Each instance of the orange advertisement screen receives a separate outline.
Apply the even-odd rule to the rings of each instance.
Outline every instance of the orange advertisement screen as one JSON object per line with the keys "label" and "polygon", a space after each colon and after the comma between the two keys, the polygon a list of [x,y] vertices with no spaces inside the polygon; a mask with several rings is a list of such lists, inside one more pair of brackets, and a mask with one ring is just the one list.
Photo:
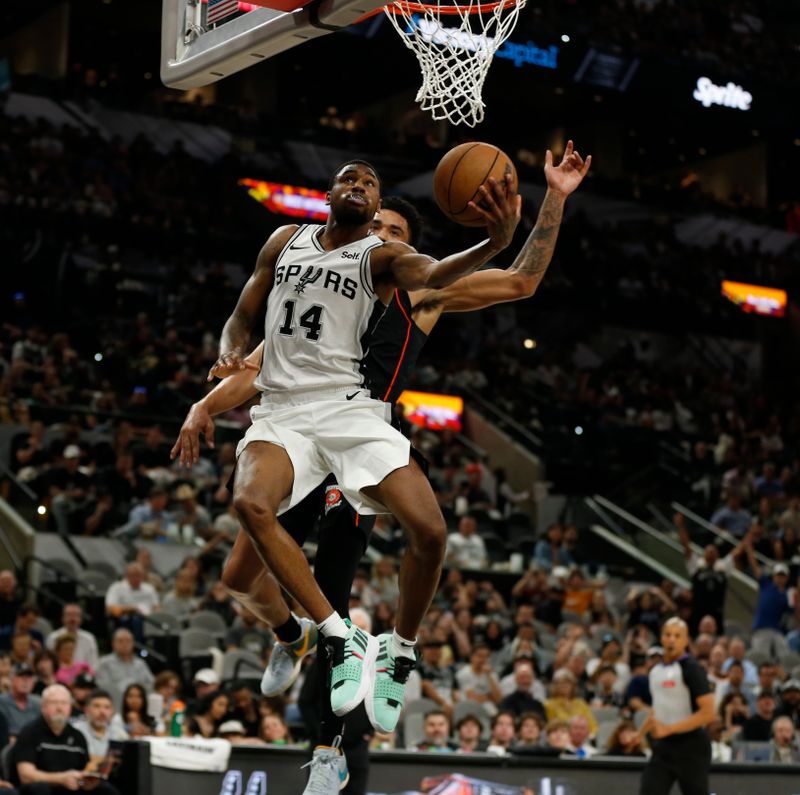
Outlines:
{"label": "orange advertisement screen", "polygon": [[458,431],[462,430],[463,401],[461,397],[440,394],[419,392],[406,390],[400,396],[397,402],[402,407],[405,418],[414,425],[433,430],[441,430],[448,429]]}
{"label": "orange advertisement screen", "polygon": [[726,280],[722,282],[722,295],[735,304],[744,312],[775,317],[784,317],[787,301],[787,295],[784,290]]}
{"label": "orange advertisement screen", "polygon": [[272,212],[282,215],[320,221],[325,221],[329,214],[325,192],[314,189],[251,179],[239,179],[238,184],[247,189],[249,195]]}

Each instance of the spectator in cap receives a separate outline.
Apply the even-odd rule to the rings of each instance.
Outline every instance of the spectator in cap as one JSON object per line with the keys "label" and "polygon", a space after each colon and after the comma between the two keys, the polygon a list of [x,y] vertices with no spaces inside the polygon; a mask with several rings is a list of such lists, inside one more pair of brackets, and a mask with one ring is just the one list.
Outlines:
{"label": "spectator in cap", "polygon": [[183,483],[177,487],[173,495],[179,506],[173,515],[174,523],[168,528],[167,537],[174,542],[188,545],[203,546],[212,534],[212,522],[210,514],[206,508],[198,504],[196,491],[189,483]]}
{"label": "spectator in cap", "polygon": [[[488,510],[493,507],[491,498],[487,492],[482,488],[483,474],[483,469],[479,463],[474,462],[466,465],[465,470],[466,480],[460,490],[461,494],[461,498],[465,500],[469,509]],[[460,515],[464,512],[459,509],[459,498],[456,499],[456,515]]]}
{"label": "spectator in cap", "polygon": [[89,750],[84,735],[69,724],[70,706],[70,695],[68,689],[62,685],[56,684],[47,688],[42,695],[41,715],[22,729],[11,757],[24,791],[36,795],[49,795],[81,789],[93,791],[99,795],[118,795],[117,789],[105,781],[84,776],[89,762]]}
{"label": "spectator in cap", "polygon": [[99,660],[97,641],[94,635],[90,632],[81,628],[83,617],[83,608],[77,603],[67,603],[62,610],[62,626],[48,635],[45,644],[48,649],[55,650],[56,641],[65,633],[71,633],[76,636],[76,645],[74,653],[75,662],[82,662],[87,664],[92,670],[96,670]]}
{"label": "spectator in cap", "polygon": [[458,751],[462,753],[469,753],[485,751],[487,747],[487,742],[481,739],[483,728],[481,721],[473,714],[467,714],[460,719],[456,726],[456,734]]}
{"label": "spectator in cap", "polygon": [[237,720],[226,720],[220,725],[218,733],[220,737],[227,740],[233,745],[263,745],[263,741],[256,737],[246,735],[245,728],[241,722]]}
{"label": "spectator in cap", "polygon": [[197,671],[194,676],[192,682],[195,694],[195,698],[188,701],[186,707],[186,715],[187,719],[193,715],[199,708],[202,701],[208,696],[218,692],[220,688],[220,678],[212,668],[202,668]]}
{"label": "spectator in cap", "polygon": [[83,516],[86,512],[89,492],[92,486],[92,480],[80,470],[81,448],[71,443],[64,448],[61,465],[51,468],[46,474],[51,498],[51,512],[59,533],[66,534],[83,531]]}
{"label": "spectator in cap", "polygon": [[73,717],[77,718],[83,715],[89,695],[98,687],[94,676],[84,673],[77,676],[73,682],[71,689],[73,700]]}
{"label": "spectator in cap", "polygon": [[772,723],[775,717],[776,703],[775,696],[771,690],[764,689],[758,692],[756,699],[756,706],[755,713],[746,720],[742,728],[741,739],[750,742],[769,742],[771,735]]}
{"label": "spectator in cap", "polygon": [[457,531],[449,534],[447,540],[447,547],[446,558],[448,564],[468,569],[480,570],[485,568],[488,560],[485,545],[482,538],[477,533],[477,523],[474,517],[470,515],[461,516]]}
{"label": "spectator in cap", "polygon": [[773,721],[770,745],[770,763],[800,764],[800,747],[797,740],[795,727],[790,718],[781,715]]}
{"label": "spectator in cap", "polygon": [[759,594],[752,625],[753,631],[764,629],[772,629],[779,632],[783,632],[783,621],[791,609],[789,602],[789,567],[784,563],[776,563],[772,569],[771,576],[764,574],[762,569],[757,560],[751,543],[747,543],[746,548],[749,564],[754,577],[759,583]]}
{"label": "spectator in cap", "polygon": [[111,692],[118,692],[132,683],[142,684],[146,688],[151,688],[154,680],[152,673],[142,658],[134,654],[134,636],[129,630],[122,628],[115,631],[112,640],[112,653],[102,656],[100,660],[96,677],[98,687]]}
{"label": "spectator in cap", "polygon": [[776,712],[777,715],[789,717],[796,728],[800,725],[800,680],[794,678],[790,678],[781,686],[781,702]]}
{"label": "spectator in cap", "polygon": [[8,734],[12,737],[16,737],[24,725],[40,716],[41,708],[41,699],[37,696],[32,695],[34,680],[34,672],[32,666],[26,663],[18,663],[12,667],[10,689],[8,693],[0,695],[0,713],[5,718],[8,728]]}

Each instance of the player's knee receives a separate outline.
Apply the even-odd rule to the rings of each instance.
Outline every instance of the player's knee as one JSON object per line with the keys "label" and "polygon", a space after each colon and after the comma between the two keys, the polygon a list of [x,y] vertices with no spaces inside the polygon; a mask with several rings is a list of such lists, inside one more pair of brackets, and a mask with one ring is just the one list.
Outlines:
{"label": "player's knee", "polygon": [[447,535],[447,528],[442,516],[429,521],[410,532],[410,543],[414,554],[424,557],[429,560],[443,559],[445,554]]}
{"label": "player's knee", "polygon": [[248,531],[254,526],[272,525],[276,520],[276,516],[274,512],[263,498],[248,490],[245,490],[240,493],[235,494],[233,500],[234,506],[243,524]]}

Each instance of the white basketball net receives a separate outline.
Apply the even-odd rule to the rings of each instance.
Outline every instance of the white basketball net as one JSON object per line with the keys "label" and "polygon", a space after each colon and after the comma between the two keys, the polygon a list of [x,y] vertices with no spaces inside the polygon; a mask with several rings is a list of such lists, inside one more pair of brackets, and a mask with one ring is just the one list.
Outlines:
{"label": "white basketball net", "polygon": [[484,119],[484,104],[482,98],[482,88],[494,55],[513,30],[525,0],[519,0],[508,5],[501,3],[489,10],[481,10],[479,1],[471,0],[468,5],[456,6],[457,14],[440,14],[439,6],[428,8],[422,13],[411,10],[400,1],[386,7],[385,11],[406,46],[416,54],[424,79],[415,99],[423,109],[429,111],[435,120],[447,119],[453,124],[465,124],[473,128]]}

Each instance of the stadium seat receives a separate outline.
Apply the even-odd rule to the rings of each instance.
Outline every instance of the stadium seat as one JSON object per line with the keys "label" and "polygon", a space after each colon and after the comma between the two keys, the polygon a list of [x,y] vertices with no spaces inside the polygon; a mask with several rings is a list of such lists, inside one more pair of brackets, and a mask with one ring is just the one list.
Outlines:
{"label": "stadium seat", "polygon": [[183,628],[183,623],[178,617],[169,613],[161,612],[155,612],[150,614],[147,621],[144,624],[144,632],[145,636],[169,635],[171,634],[178,635]]}
{"label": "stadium seat", "polygon": [[733,761],[746,762],[765,762],[769,761],[771,751],[770,742],[755,742],[735,741],[732,743]]}
{"label": "stadium seat", "polygon": [[263,673],[264,667],[264,663],[258,655],[248,650],[233,650],[225,652],[223,660],[223,672],[222,677],[223,681],[228,681],[236,679],[260,679]]}
{"label": "stadium seat", "polygon": [[13,778],[11,770],[12,755],[14,747],[14,744],[9,744],[4,747],[0,753],[0,769],[2,772],[2,776],[4,780],[8,781]]}
{"label": "stadium seat", "polygon": [[82,573],[78,584],[77,591],[79,597],[83,597],[104,596],[109,587],[113,581],[106,572],[91,569],[86,569]]}
{"label": "stadium seat", "polygon": [[217,647],[217,638],[211,633],[202,629],[189,628],[181,631],[179,635],[180,639],[179,650],[181,657],[191,656],[197,654],[207,654],[209,649]]}
{"label": "stadium seat", "polygon": [[200,611],[190,616],[188,624],[189,628],[203,629],[221,638],[225,636],[228,628],[223,618],[217,612],[207,611]]}
{"label": "stadium seat", "polygon": [[619,710],[615,707],[592,707],[591,711],[598,725],[604,722],[613,722],[615,726],[619,719]]}
{"label": "stadium seat", "polygon": [[598,722],[598,730],[595,739],[595,746],[601,754],[607,752],[608,748],[608,742],[616,727],[619,721],[618,719],[612,720],[605,719],[601,722]]}
{"label": "stadium seat", "polygon": [[650,713],[650,711],[646,709],[640,709],[635,712],[633,717],[634,723],[637,729],[640,729],[641,727],[647,719]]}
{"label": "stadium seat", "polygon": [[750,645],[752,651],[765,652],[774,657],[789,651],[788,644],[784,635],[776,630],[768,629],[762,629],[754,632],[751,638]]}
{"label": "stadium seat", "polygon": [[45,638],[53,632],[53,624],[46,618],[40,615],[37,619],[34,625],[35,629],[42,633]]}

